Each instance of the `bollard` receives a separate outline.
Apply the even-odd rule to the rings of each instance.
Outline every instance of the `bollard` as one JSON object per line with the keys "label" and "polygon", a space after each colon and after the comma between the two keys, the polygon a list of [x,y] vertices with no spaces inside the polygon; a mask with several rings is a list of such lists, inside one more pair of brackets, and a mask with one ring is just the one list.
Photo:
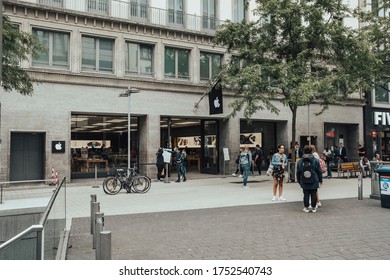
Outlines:
{"label": "bollard", "polygon": [[[96,225],[95,220],[96,220],[95,216],[97,212],[100,212],[100,203],[98,202],[93,202],[93,211],[94,211],[91,216],[92,229],[92,233],[94,237],[95,235],[96,229]],[[95,249],[95,238],[93,238],[93,249]]]}
{"label": "bollard", "polygon": [[89,217],[91,217],[90,221],[91,229],[91,234],[93,234],[93,230],[94,226],[93,227],[94,221],[94,217],[93,217],[95,212],[98,212],[98,210],[95,211],[94,207],[93,209],[93,203],[96,202],[97,202],[97,196],[98,195],[94,194],[92,196],[91,194],[90,210],[91,216]]}
{"label": "bollard", "polygon": [[97,183],[97,164],[94,165],[95,180],[95,185],[91,187],[94,188],[99,188],[99,185]]}
{"label": "bollard", "polygon": [[358,200],[363,200],[363,181],[362,174],[359,174],[358,179]]}
{"label": "bollard", "polygon": [[96,212],[98,213],[95,213],[95,231],[93,237],[93,241],[94,245],[93,248],[97,250],[96,251],[95,253],[96,255],[96,260],[99,252],[100,254],[100,232],[103,231],[104,223],[104,213],[100,212]]}
{"label": "bollard", "polygon": [[97,258],[95,259],[104,260],[111,260],[111,250],[112,252],[111,245],[111,231],[104,231],[100,232],[100,246],[99,244],[100,251],[97,255]]}

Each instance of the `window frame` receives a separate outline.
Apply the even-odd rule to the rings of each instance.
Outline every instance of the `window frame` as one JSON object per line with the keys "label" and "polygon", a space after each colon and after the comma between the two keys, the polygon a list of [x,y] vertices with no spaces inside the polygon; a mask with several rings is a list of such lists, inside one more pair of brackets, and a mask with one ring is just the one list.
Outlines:
{"label": "window frame", "polygon": [[[223,63],[223,54],[213,52],[209,52],[205,50],[201,50],[200,52],[199,61],[199,77],[200,81],[204,81],[211,80],[218,75]],[[208,78],[202,77],[201,70],[201,59],[202,55],[205,55],[209,57],[208,66],[208,74],[209,72]],[[213,60],[215,56],[218,56],[220,58],[220,62],[218,74],[214,72],[217,70],[213,69],[213,64],[214,66]]]}
{"label": "window frame", "polygon": [[[114,38],[96,36],[91,34],[81,34],[81,68],[80,68],[82,72],[93,72],[110,73],[114,74],[115,72],[115,49],[116,39]],[[100,41],[103,40],[110,40],[112,44],[110,45],[112,46],[111,53],[111,71],[106,70],[102,70],[100,66]],[[91,38],[95,40],[95,64],[94,69],[92,69],[85,67],[83,62],[84,56],[84,41],[83,43],[84,38]],[[99,44],[96,44],[96,40],[98,40]]]}
{"label": "window frame", "polygon": [[[173,79],[190,80],[191,78],[191,70],[190,72],[191,66],[190,68],[191,56],[192,50],[189,48],[181,48],[173,46],[165,46],[164,49],[164,78],[167,79]],[[187,62],[188,66],[187,72],[188,70],[188,76],[185,76],[179,75],[179,70],[180,66],[179,59],[179,51],[184,51],[188,53],[188,58]],[[175,70],[174,75],[167,75],[166,70],[167,65],[165,64],[167,63],[166,58],[166,53],[167,49],[171,49],[175,51],[174,58],[174,64]]]}
{"label": "window frame", "polygon": [[[372,101],[373,107],[390,108],[390,91],[387,91],[387,103],[383,102],[378,102],[376,98],[376,87],[373,87],[371,93],[372,91]],[[387,84],[387,89],[390,90],[390,82],[387,82],[383,84]]]}
{"label": "window frame", "polygon": [[[155,45],[154,43],[144,42],[135,42],[130,40],[126,40],[125,43],[125,74],[128,75],[135,75],[154,76],[155,72],[155,64],[154,66],[155,58]],[[142,57],[141,46],[149,47],[151,56],[150,61],[151,71],[150,73],[141,71],[141,65],[140,61],[144,59]],[[137,55],[136,53],[137,59],[137,71],[131,71],[128,66],[130,58],[129,47],[130,43],[137,46]],[[146,59],[144,60],[148,60],[150,59]]]}

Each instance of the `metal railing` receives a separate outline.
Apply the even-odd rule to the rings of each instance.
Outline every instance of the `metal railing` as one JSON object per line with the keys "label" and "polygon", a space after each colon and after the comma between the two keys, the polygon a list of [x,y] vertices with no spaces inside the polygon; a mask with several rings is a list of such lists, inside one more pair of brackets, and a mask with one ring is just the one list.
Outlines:
{"label": "metal railing", "polygon": [[[207,34],[214,35],[217,28],[224,22],[215,17],[201,16],[194,14],[189,14],[179,10],[158,8],[143,4],[118,0],[89,0],[85,1],[75,0],[69,0],[65,1],[59,0],[34,0],[39,4],[52,7],[78,11],[102,16],[101,15],[130,20],[146,24],[162,26],[175,29],[176,30],[186,30],[196,32],[202,32]],[[30,1],[20,1],[23,2],[32,2]]]}
{"label": "metal railing", "polygon": [[66,177],[64,177],[61,182],[54,191],[42,215],[38,224],[30,226],[30,227],[0,245],[0,260],[29,260],[58,259],[61,252],[58,248],[62,248],[61,243],[64,239],[66,224]]}

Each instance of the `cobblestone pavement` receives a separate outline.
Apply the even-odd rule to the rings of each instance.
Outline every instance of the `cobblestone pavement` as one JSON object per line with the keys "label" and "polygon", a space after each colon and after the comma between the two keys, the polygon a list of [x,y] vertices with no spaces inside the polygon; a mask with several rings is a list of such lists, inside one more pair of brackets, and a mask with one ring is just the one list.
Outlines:
{"label": "cobblestone pavement", "polygon": [[[389,219],[390,209],[380,207],[380,201],[371,199],[358,200],[353,198],[322,200],[323,206],[317,213],[302,213],[302,202],[293,202],[225,207],[191,210],[105,216],[105,229],[112,232],[112,259],[121,260],[225,260],[261,259],[268,260],[383,260],[390,260],[390,226]],[[70,242],[71,247],[68,249],[67,260],[95,260],[95,252],[92,248],[92,238],[89,218],[75,218],[72,223]]]}

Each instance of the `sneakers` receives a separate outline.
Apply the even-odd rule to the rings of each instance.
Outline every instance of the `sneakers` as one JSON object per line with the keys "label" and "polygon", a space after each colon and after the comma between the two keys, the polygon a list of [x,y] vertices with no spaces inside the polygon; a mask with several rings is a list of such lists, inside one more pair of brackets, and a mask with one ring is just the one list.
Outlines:
{"label": "sneakers", "polygon": [[177,183],[181,181],[179,180],[174,181],[177,182]]}
{"label": "sneakers", "polygon": [[279,201],[283,202],[287,200],[283,197],[281,195],[279,198]]}
{"label": "sneakers", "polygon": [[249,188],[249,186],[248,185],[244,185],[241,187],[245,188]]}
{"label": "sneakers", "polygon": [[306,207],[305,206],[302,210],[303,212],[308,213],[309,211],[310,210]]}
{"label": "sneakers", "polygon": [[312,213],[316,213],[317,212],[317,208],[315,208],[311,210]]}
{"label": "sneakers", "polygon": [[186,177],[184,177],[183,182],[186,182],[187,178],[186,180]]}
{"label": "sneakers", "polygon": [[240,178],[244,177],[240,174],[239,177]]}
{"label": "sneakers", "polygon": [[272,201],[275,202],[276,201],[276,197],[274,196],[273,195]]}
{"label": "sneakers", "polygon": [[237,176],[234,172],[232,175],[232,176],[236,177]]}
{"label": "sneakers", "polygon": [[318,202],[316,205],[317,208],[321,207],[321,205],[322,207],[321,202]]}

